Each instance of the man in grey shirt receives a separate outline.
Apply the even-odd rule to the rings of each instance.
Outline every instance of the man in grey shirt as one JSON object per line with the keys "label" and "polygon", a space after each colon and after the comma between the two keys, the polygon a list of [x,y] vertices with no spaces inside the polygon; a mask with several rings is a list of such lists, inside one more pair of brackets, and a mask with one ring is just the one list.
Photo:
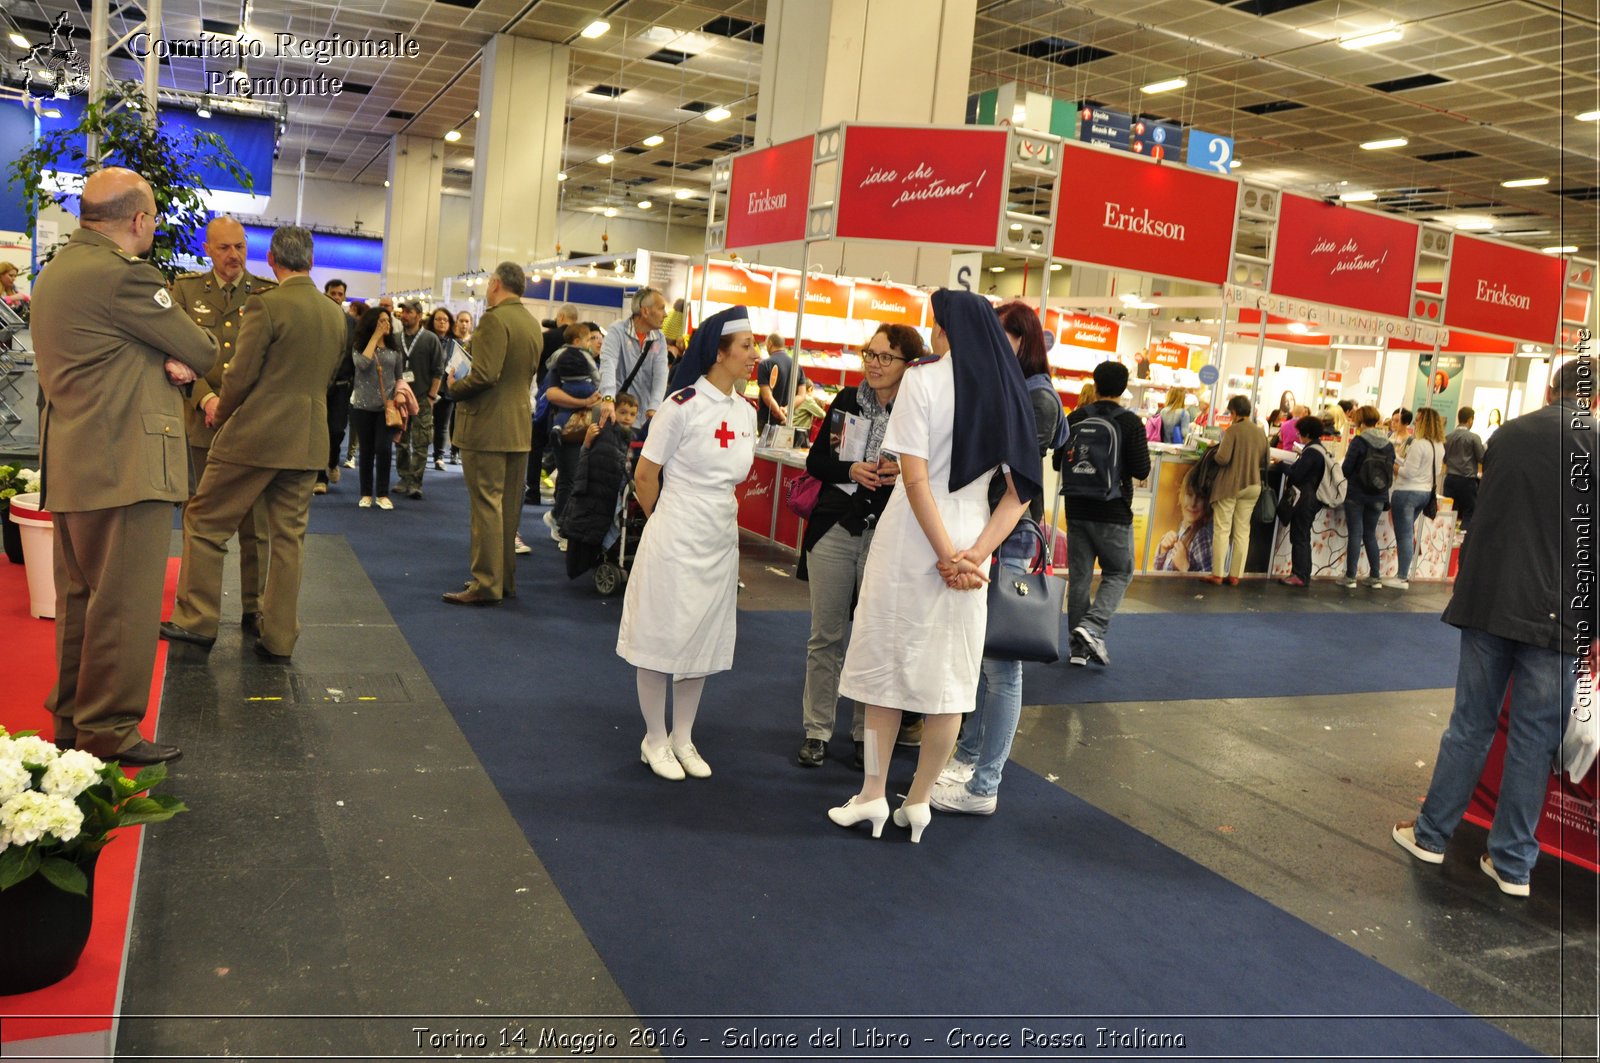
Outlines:
{"label": "man in grey shirt", "polygon": [[1444,445],[1445,478],[1443,486],[1445,495],[1452,499],[1463,529],[1467,528],[1474,512],[1479,488],[1480,469],[1486,449],[1484,441],[1471,430],[1476,412],[1470,407],[1462,406],[1457,413],[1458,428],[1447,436]]}
{"label": "man in grey shirt", "polygon": [[414,300],[401,304],[398,314],[404,330],[396,338],[403,357],[402,379],[410,386],[419,403],[420,412],[410,419],[404,436],[397,444],[398,494],[420,500],[422,496],[422,484],[433,433],[433,404],[437,401],[445,372],[445,359],[442,347],[432,330],[422,328],[424,310],[420,301]]}
{"label": "man in grey shirt", "polygon": [[636,291],[632,301],[633,314],[607,328],[602,344],[600,360],[600,390],[599,423],[603,426],[614,420],[614,399],[642,359],[643,363],[626,388],[627,392],[637,397],[646,417],[652,417],[665,399],[669,373],[665,341],[660,330],[666,315],[667,301],[658,290],[646,287]]}

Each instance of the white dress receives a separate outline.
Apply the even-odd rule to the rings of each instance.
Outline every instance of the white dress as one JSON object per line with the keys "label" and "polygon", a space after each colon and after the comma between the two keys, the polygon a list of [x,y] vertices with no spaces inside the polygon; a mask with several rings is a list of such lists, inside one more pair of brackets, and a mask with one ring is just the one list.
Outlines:
{"label": "white dress", "polygon": [[703,377],[695,385],[670,395],[652,420],[641,456],[663,466],[663,490],[642,534],[625,595],[616,652],[634,666],[692,679],[732,667],[735,642],[739,552],[735,488],[746,479],[753,461],[756,435],[754,408],[740,395],[725,395]]}
{"label": "white dress", "polygon": [[[956,591],[947,587],[937,570],[937,557],[911,509],[902,480],[897,482],[871,543],[839,686],[839,694],[865,704],[933,714],[973,711],[982,660],[987,600],[984,590]],[[928,460],[930,487],[950,540],[959,550],[973,545],[989,518],[988,488],[993,469],[954,494],[948,492],[955,407],[951,355],[937,361],[909,367],[902,381],[882,446],[883,451],[922,457]]]}

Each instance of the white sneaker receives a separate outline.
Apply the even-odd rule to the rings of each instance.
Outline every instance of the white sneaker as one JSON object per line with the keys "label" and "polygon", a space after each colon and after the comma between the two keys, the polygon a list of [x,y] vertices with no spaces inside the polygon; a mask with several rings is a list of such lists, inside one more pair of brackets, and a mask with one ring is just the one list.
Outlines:
{"label": "white sneaker", "polygon": [[553,541],[560,542],[561,538],[558,526],[553,515],[553,509],[544,513],[542,521],[550,531],[550,535]]}
{"label": "white sneaker", "polygon": [[685,778],[685,772],[669,746],[664,746],[657,750],[651,750],[646,739],[641,741],[641,762],[646,763],[657,776],[679,782]]}
{"label": "white sneaker", "polygon": [[1373,578],[1368,583],[1368,587],[1371,589],[1384,589],[1384,583],[1381,579]]}
{"label": "white sneaker", "polygon": [[1345,588],[1355,588],[1359,585],[1357,579],[1353,577],[1347,577],[1340,581],[1340,585]]}
{"label": "white sneaker", "polygon": [[933,808],[948,812],[977,815],[992,815],[997,806],[997,795],[979,795],[971,793],[964,784],[937,783],[931,791],[930,802]]}
{"label": "white sneaker", "polygon": [[956,759],[952,759],[941,772],[936,782],[936,786],[948,783],[964,786],[973,776],[975,772],[975,763],[966,763]]}
{"label": "white sneaker", "polygon": [[1404,590],[1408,590],[1410,585],[1410,581],[1406,579],[1394,579],[1389,581],[1389,585],[1398,589]]}
{"label": "white sneaker", "polygon": [[1520,897],[1528,897],[1530,893],[1530,885],[1526,883],[1516,883],[1508,881],[1502,878],[1495,867],[1489,854],[1485,853],[1480,858],[1480,868],[1485,874],[1496,882],[1501,892],[1511,896]]}
{"label": "white sneaker", "polygon": [[362,496],[357,503],[359,508],[371,508],[373,505],[373,499],[369,496]]}
{"label": "white sneaker", "polygon": [[519,534],[515,535],[514,552],[519,555],[532,553],[532,548],[525,543]]}
{"label": "white sneaker", "polygon": [[671,751],[684,772],[688,775],[697,778],[709,778],[712,774],[710,767],[698,753],[695,747],[691,744],[684,747],[673,747]]}

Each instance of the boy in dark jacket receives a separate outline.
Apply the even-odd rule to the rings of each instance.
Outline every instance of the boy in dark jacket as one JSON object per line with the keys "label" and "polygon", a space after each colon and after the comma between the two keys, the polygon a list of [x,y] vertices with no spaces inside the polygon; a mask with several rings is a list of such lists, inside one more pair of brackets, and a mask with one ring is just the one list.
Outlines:
{"label": "boy in dark jacket", "polygon": [[567,541],[567,570],[569,578],[575,578],[594,567],[604,553],[608,536],[615,523],[618,500],[628,477],[628,465],[634,425],[639,411],[638,399],[626,393],[616,396],[614,422],[603,427],[592,425],[586,434],[571,494],[561,518],[561,534]]}

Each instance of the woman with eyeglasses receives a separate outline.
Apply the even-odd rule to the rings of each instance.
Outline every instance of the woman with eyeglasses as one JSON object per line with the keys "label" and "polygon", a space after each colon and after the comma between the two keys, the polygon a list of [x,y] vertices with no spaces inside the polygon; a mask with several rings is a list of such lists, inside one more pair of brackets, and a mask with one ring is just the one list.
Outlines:
{"label": "woman with eyeglasses", "polygon": [[[877,521],[882,514],[900,473],[898,462],[881,454],[890,414],[908,363],[926,354],[920,335],[911,326],[882,324],[862,351],[864,380],[857,388],[840,390],[807,457],[807,472],[823,485],[804,537],[797,577],[809,582],[811,610],[803,701],[804,740],[797,759],[803,767],[821,766],[834,731],[839,677],[844,658],[846,629]],[[853,432],[865,433],[866,447],[862,460],[847,463],[838,456],[846,425]],[[864,713],[859,703],[853,713],[854,766],[861,768]]]}
{"label": "woman with eyeglasses", "polygon": [[[432,441],[433,464],[436,469],[443,470],[445,466],[445,452],[453,422],[454,402],[448,398],[447,385],[434,405],[434,429]],[[455,322],[448,308],[439,305],[431,314],[429,326],[438,338],[447,368],[460,345],[455,338]]]}
{"label": "woman with eyeglasses", "polygon": [[[940,289],[930,299],[934,317],[932,349],[939,358],[913,366],[903,380],[880,449],[898,456],[900,472],[869,551],[853,621],[854,632],[840,677],[839,694],[866,704],[863,781],[857,793],[827,815],[842,828],[868,821],[877,837],[890,814],[886,795],[890,762],[903,711],[921,711],[925,719],[915,775],[893,820],[917,842],[931,819],[930,794],[953,750],[963,716],[974,709],[988,617],[986,587],[989,558],[1012,531],[1030,501],[1042,495],[1042,465],[1034,431],[1033,410],[1023,372],[991,304],[975,292]],[[989,484],[1001,472],[1006,483],[1000,502],[990,511]]]}

